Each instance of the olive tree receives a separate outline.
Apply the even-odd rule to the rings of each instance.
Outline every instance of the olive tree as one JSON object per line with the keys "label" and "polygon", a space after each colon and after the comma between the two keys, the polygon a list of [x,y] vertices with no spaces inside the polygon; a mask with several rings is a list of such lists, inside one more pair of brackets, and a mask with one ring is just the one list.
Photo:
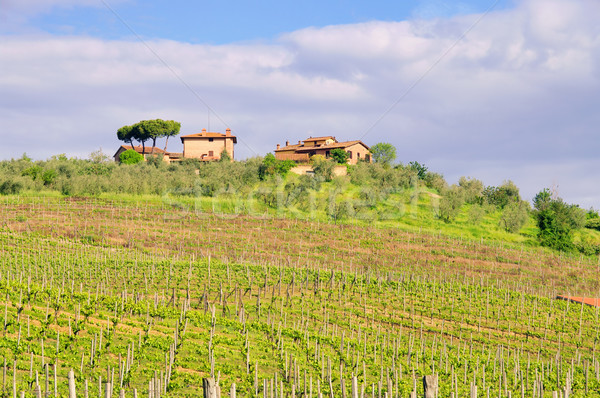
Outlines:
{"label": "olive tree", "polygon": [[396,156],[396,148],[392,144],[388,143],[378,143],[370,147],[370,151],[372,155],[373,159],[376,163],[390,164],[395,160]]}

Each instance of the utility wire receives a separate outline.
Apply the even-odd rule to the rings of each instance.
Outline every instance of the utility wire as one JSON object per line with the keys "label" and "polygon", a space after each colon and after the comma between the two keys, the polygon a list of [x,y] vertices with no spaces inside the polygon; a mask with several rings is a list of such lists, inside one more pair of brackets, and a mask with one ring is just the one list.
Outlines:
{"label": "utility wire", "polygon": [[462,33],[460,37],[451,44],[429,67],[429,68],[418,77],[400,96],[392,105],[385,110],[365,132],[360,138],[361,140],[373,130],[396,106],[433,70],[467,35],[470,32],[480,23],[482,19],[488,15],[493,10],[500,0],[495,0],[493,4],[483,13]]}
{"label": "utility wire", "polygon": [[[128,22],[108,4],[106,0],[100,0],[103,5],[137,38],[137,40],[141,43],[155,56],[164,67],[168,69],[175,78],[191,92],[193,96],[197,98],[208,110],[209,112],[214,114],[219,121],[228,128],[233,131],[230,127],[210,105],[178,74],[155,50],[139,35]],[[258,156],[258,153],[244,140],[240,137],[236,137],[252,152]]]}

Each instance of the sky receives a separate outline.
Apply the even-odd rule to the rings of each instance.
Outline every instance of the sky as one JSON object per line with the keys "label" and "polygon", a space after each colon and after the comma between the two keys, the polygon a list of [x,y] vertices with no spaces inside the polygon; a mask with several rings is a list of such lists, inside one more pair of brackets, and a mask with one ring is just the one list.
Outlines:
{"label": "sky", "polygon": [[[182,122],[181,134],[230,129],[238,138],[235,159],[264,155],[286,141],[295,142],[311,136],[334,135],[339,141],[360,139],[368,145],[387,141],[397,148],[397,162],[417,161],[444,176],[451,185],[464,175],[497,186],[510,179],[517,184],[526,200],[547,186],[568,202],[600,210],[600,137],[598,133],[600,94],[600,3],[596,0],[471,0],[456,3],[436,0],[379,1],[346,0],[318,1],[252,1],[28,0],[0,0],[0,159],[18,158],[24,153],[38,160],[58,154],[83,158],[100,148],[111,156],[121,144],[116,137],[117,128],[142,120],[160,118]],[[168,150],[181,151],[181,141],[171,139]]]}

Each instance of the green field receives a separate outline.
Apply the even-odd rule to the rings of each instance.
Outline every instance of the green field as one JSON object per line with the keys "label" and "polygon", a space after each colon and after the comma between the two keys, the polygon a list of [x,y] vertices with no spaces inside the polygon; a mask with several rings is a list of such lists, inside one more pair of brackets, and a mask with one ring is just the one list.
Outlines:
{"label": "green field", "polygon": [[[493,214],[471,233],[467,222],[442,230],[433,216],[406,208],[402,228],[390,220],[327,222],[318,215],[304,220],[267,211],[241,212],[225,211],[226,201],[188,200],[166,197],[77,198],[48,195],[40,197],[6,196],[0,198],[0,288],[4,298],[3,335],[0,351],[5,361],[2,394],[34,396],[35,384],[50,394],[67,395],[67,371],[74,369],[78,393],[82,395],[86,385],[90,394],[96,397],[110,379],[114,395],[148,394],[149,384],[159,385],[163,396],[199,396],[203,378],[215,376],[225,394],[235,382],[239,396],[263,396],[265,389],[286,397],[294,390],[296,396],[349,396],[353,375],[366,396],[408,396],[414,388],[422,396],[422,375],[437,374],[441,383],[439,397],[468,396],[472,384],[477,385],[479,396],[539,396],[541,387],[546,398],[570,385],[574,397],[600,396],[600,364],[596,350],[599,329],[598,308],[553,299],[558,294],[598,296],[600,287],[600,263],[597,257],[561,254],[527,243],[535,236],[532,230],[501,241],[502,232],[492,230]],[[415,206],[431,206],[426,194]]]}

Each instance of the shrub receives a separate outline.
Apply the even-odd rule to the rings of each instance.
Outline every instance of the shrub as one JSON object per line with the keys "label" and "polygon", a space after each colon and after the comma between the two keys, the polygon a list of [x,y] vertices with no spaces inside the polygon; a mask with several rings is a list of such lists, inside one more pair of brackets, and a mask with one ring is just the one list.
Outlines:
{"label": "shrub", "polygon": [[472,224],[479,224],[482,220],[485,214],[485,210],[481,205],[477,204],[473,204],[469,209],[467,214],[468,218],[468,222]]}
{"label": "shrub", "polygon": [[331,181],[333,177],[334,167],[335,169],[335,163],[327,159],[320,155],[314,155],[311,159],[311,163],[312,163],[315,176],[322,178],[325,181]]}
{"label": "shrub", "polygon": [[594,229],[600,231],[600,218],[590,218],[592,219],[587,219],[586,222],[585,227],[589,229]]}
{"label": "shrub", "polygon": [[58,174],[57,171],[56,171],[52,169],[48,169],[42,173],[41,179],[46,186],[52,185],[55,181]]}
{"label": "shrub", "polygon": [[34,166],[29,167],[22,171],[21,175],[24,176],[29,176],[34,181],[35,181],[42,176],[43,170],[41,166],[37,165],[32,165]]}
{"label": "shrub", "polygon": [[490,186],[486,187],[483,191],[483,196],[487,203],[491,204],[501,209],[503,209],[507,204],[512,203],[517,203],[521,201],[518,187],[511,181],[509,180],[504,182],[501,186],[497,187]]}
{"label": "shrub", "polygon": [[444,194],[439,204],[439,213],[438,215],[440,219],[447,223],[451,222],[457,217],[464,202],[463,192],[457,186],[453,185]]}
{"label": "shrub", "polygon": [[336,148],[332,150],[331,149],[330,155],[333,160],[339,164],[346,164],[348,160],[349,155],[346,151],[340,148]]}
{"label": "shrub", "polygon": [[222,162],[230,162],[233,160],[226,149],[222,149],[224,150],[221,152],[219,161]]}
{"label": "shrub", "polygon": [[23,184],[20,182],[12,179],[8,179],[0,183],[0,194],[3,195],[11,195],[20,193],[23,188]]}
{"label": "shrub", "polygon": [[411,161],[413,162],[409,162],[408,166],[411,168],[416,172],[419,179],[424,180],[427,174],[428,169],[424,164],[420,164],[420,163],[416,161]]}
{"label": "shrub", "polygon": [[165,167],[166,163],[163,158],[163,154],[154,154],[152,155],[148,155],[146,160],[148,165],[158,168]]}
{"label": "shrub", "polygon": [[517,202],[513,202],[506,205],[503,211],[499,222],[501,227],[503,227],[507,232],[516,233],[525,225],[529,218],[529,207],[528,203],[524,201]]}
{"label": "shrub", "polygon": [[141,163],[144,159],[143,155],[140,154],[136,151],[132,149],[128,149],[120,154],[119,158],[121,163],[129,165],[133,164]]}
{"label": "shrub", "polygon": [[586,215],[584,211],[577,206],[567,204],[560,198],[553,196],[548,189],[544,189],[537,194],[533,200],[537,224],[539,229],[538,235],[541,245],[563,251],[571,251],[575,249],[572,239],[572,231],[581,228],[585,225]]}
{"label": "shrub", "polygon": [[460,186],[464,193],[465,198],[465,202],[471,204],[476,203],[481,204],[482,202],[483,183],[479,180],[470,177],[466,177],[462,176],[464,177],[460,177],[458,185]]}
{"label": "shrub", "polygon": [[260,179],[264,180],[268,177],[278,174],[284,176],[297,164],[293,161],[289,160],[280,160],[276,159],[274,155],[269,152],[263,159],[262,163],[258,169],[258,174]]}
{"label": "shrub", "polygon": [[447,183],[441,174],[430,172],[429,171],[426,175],[424,180],[426,187],[433,189],[440,193],[444,192],[448,187]]}
{"label": "shrub", "polygon": [[349,175],[351,183],[359,186],[368,185],[372,180],[370,170],[371,164],[367,163],[360,162],[355,165],[349,167]]}

